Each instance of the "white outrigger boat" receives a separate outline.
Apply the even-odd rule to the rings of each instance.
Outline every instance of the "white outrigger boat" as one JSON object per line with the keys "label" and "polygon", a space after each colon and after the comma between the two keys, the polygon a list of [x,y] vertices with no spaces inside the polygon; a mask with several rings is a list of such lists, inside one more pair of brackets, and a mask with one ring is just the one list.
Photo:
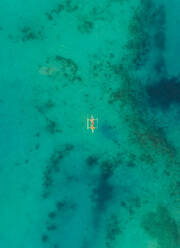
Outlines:
{"label": "white outrigger boat", "polygon": [[93,115],[91,115],[91,118],[88,118],[87,116],[87,129],[91,129],[92,133],[94,133],[94,131],[97,127],[98,129],[98,118],[94,119]]}

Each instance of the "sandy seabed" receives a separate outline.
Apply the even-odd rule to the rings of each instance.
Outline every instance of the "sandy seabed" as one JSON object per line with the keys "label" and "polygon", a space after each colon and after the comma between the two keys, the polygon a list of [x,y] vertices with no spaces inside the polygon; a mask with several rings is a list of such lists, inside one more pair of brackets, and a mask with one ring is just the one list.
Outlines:
{"label": "sandy seabed", "polygon": [[[0,29],[1,58],[0,79],[0,154],[1,158],[0,175],[0,247],[5,248],[156,248],[180,248],[180,114],[179,45],[180,40],[179,29],[180,19],[179,14],[180,2],[176,0],[93,0],[63,0],[41,1],[1,0],[0,7],[1,20]],[[92,115],[98,119],[98,127],[93,134],[86,126],[86,119]]]}

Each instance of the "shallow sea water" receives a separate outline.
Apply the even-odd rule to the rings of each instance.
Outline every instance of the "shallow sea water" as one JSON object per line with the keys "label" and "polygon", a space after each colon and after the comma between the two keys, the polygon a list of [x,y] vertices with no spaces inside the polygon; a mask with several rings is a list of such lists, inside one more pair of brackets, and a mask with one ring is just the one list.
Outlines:
{"label": "shallow sea water", "polygon": [[[26,1],[18,0],[1,0],[0,5],[1,22],[0,27],[1,62],[0,75],[0,191],[0,247],[5,248],[141,248],[180,248],[180,102],[179,53],[180,36],[179,31],[180,19],[179,15],[180,5],[179,0],[103,0],[99,1],[79,0]],[[93,134],[87,127],[87,118],[92,115],[98,119],[98,127]]]}

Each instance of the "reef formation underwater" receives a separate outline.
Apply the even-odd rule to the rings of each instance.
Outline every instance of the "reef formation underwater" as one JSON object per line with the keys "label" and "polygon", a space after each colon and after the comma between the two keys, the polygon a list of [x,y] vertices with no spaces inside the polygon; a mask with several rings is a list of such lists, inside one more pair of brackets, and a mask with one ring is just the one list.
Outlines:
{"label": "reef formation underwater", "polygon": [[[175,0],[170,1],[160,0],[103,0],[99,1],[77,0],[28,1],[26,5],[21,1],[2,0],[0,12],[4,21],[0,26],[1,40],[2,56],[2,66],[0,70],[0,102],[1,124],[0,136],[2,140],[0,178],[1,183],[0,246],[4,248],[73,248],[176,248],[180,247],[180,106],[180,89],[179,70],[176,65],[179,61],[178,43],[180,38],[177,34],[179,19],[178,8],[180,4]],[[93,134],[86,127],[86,118],[92,114],[98,118],[99,125]]]}

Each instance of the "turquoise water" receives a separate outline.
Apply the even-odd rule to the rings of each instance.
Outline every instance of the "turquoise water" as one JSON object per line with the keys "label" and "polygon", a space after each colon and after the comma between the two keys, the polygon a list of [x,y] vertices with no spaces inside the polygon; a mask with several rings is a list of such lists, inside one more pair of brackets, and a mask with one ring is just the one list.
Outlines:
{"label": "turquoise water", "polygon": [[[180,247],[180,110],[180,84],[179,53],[180,35],[179,31],[180,19],[179,13],[180,5],[179,0],[103,0],[99,1],[77,0],[26,1],[18,0],[1,0],[0,5],[1,22],[0,27],[1,60],[0,77],[0,153],[1,157],[0,176],[0,247],[5,248],[174,248]],[[98,126],[93,133],[87,127],[87,118],[92,115],[98,119]]]}

